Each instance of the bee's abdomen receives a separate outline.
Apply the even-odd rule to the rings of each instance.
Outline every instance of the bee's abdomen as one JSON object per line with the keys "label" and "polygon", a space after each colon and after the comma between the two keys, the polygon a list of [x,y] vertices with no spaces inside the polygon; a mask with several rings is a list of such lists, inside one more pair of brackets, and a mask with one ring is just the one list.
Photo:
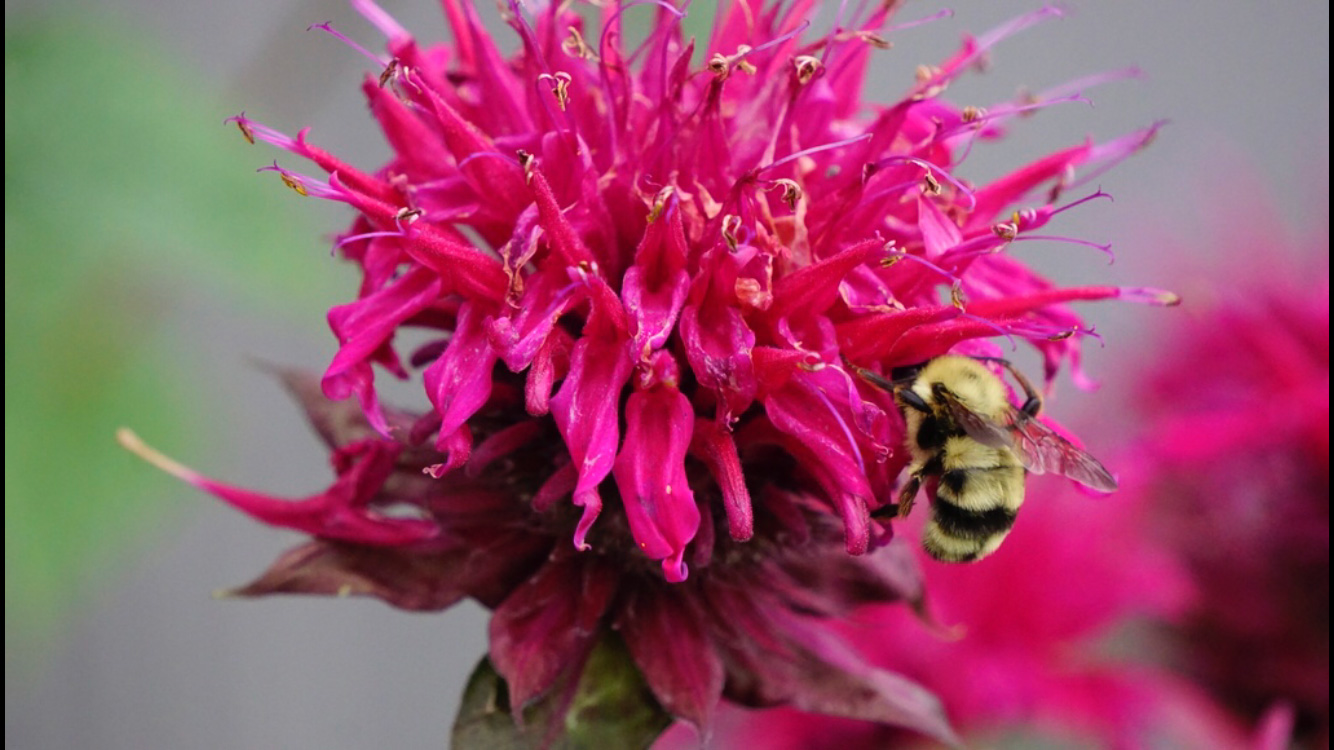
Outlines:
{"label": "bee's abdomen", "polygon": [[956,539],[981,541],[1012,529],[1016,516],[1015,511],[1005,507],[995,507],[985,510],[975,510],[965,509],[938,496],[933,506],[933,522],[945,534]]}
{"label": "bee's abdomen", "polygon": [[[933,498],[931,518],[926,527],[923,538],[923,546],[932,557],[947,562],[970,562],[983,558],[998,548],[1011,529],[1024,496],[1024,473],[1022,467],[1001,461],[999,465],[973,465],[968,468],[953,468],[942,472]],[[991,454],[1002,458],[1005,454]]]}
{"label": "bee's abdomen", "polygon": [[994,552],[1009,532],[1000,532],[982,539],[961,538],[949,535],[934,520],[926,526],[923,537],[923,548],[934,558],[945,562],[960,563],[976,561]]}
{"label": "bee's abdomen", "polygon": [[937,498],[970,513],[983,513],[997,508],[1009,511],[1012,515],[1022,503],[1024,496],[1024,474],[1022,468],[1017,466],[992,466],[985,468],[953,469],[942,471],[937,491]]}

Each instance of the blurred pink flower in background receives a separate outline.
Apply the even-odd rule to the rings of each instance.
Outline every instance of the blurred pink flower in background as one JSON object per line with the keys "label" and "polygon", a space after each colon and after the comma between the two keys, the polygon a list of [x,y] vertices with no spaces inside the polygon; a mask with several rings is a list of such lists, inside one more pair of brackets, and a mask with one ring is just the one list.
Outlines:
{"label": "blurred pink flower in background", "polygon": [[[1143,512],[1145,525],[1183,560],[1200,595],[1178,632],[1181,666],[1243,716],[1253,719],[1277,701],[1290,702],[1297,710],[1297,735],[1328,746],[1329,720],[1329,292],[1327,224],[1310,248],[1295,248],[1275,232],[1267,248],[1240,242],[1215,249],[1222,258],[1260,255],[1240,263],[1254,270],[1193,308],[1159,351],[1172,353],[1154,360],[1139,395],[1144,431],[1138,454],[1128,462],[1136,468],[1124,487]],[[1304,276],[1293,270],[1305,259],[1314,260]]]}
{"label": "blurred pink flower in background", "polygon": [[[921,601],[920,573],[889,527],[869,516],[891,496],[906,460],[904,425],[890,395],[849,374],[844,361],[882,374],[962,347],[972,353],[995,353],[988,336],[1025,340],[1041,354],[1049,381],[1067,362],[1077,376],[1080,337],[1091,330],[1067,303],[1108,298],[1171,305],[1173,297],[1152,289],[1058,288],[1003,251],[1014,241],[1088,242],[1040,233],[1060,212],[1104,195],[1079,188],[1148,142],[1157,125],[1106,143],[1066,147],[979,188],[955,173],[969,152],[1022,113],[1084,99],[1080,89],[1133,74],[1123,70],[983,109],[948,105],[939,96],[953,79],[983,63],[992,45],[1060,12],[1048,6],[974,39],[939,67],[923,67],[901,101],[872,109],[859,99],[868,59],[886,43],[894,3],[837,17],[833,31],[804,40],[811,4],[734,3],[721,10],[699,66],[679,29],[681,11],[660,2],[644,43],[629,52],[621,47],[622,5],[604,5],[596,34],[562,4],[529,15],[512,2],[504,15],[521,40],[518,53],[502,56],[469,3],[444,3],[455,43],[424,50],[384,11],[364,0],[353,4],[388,37],[390,56],[379,58],[324,24],[377,65],[362,87],[395,155],[374,174],[358,170],[308,142],[241,116],[233,118],[247,139],[264,141],[317,163],[327,180],[271,166],[298,193],[347,203],[358,216],[336,247],[363,272],[358,299],[328,313],[341,348],[319,383],[287,377],[332,450],[337,482],[321,495],[293,503],[222,485],[125,440],[160,464],[258,519],[315,536],[240,593],[369,594],[409,609],[441,609],[468,595],[493,608],[491,658],[519,707],[574,673],[607,625],[619,631],[657,700],[674,715],[705,728],[721,695],[747,705],[782,704],[917,728],[942,739],[951,737],[934,697],[892,672],[868,666],[837,635],[834,623],[858,605]],[[418,368],[431,408],[413,413],[381,405],[374,365],[402,379]],[[1102,621],[1121,599],[1072,609],[1053,627],[1062,639]],[[410,328],[424,341],[402,361],[394,340]],[[993,595],[980,588],[952,607],[990,609]],[[1074,588],[1110,589],[1095,576],[1122,570],[1107,562]],[[997,573],[1017,587],[1028,573]]]}

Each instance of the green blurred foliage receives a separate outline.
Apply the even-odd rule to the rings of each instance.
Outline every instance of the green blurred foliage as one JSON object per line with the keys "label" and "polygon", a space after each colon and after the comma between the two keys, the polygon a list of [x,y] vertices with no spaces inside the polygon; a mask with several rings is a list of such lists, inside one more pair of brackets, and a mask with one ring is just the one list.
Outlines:
{"label": "green blurred foliage", "polygon": [[165,324],[187,299],[202,292],[281,315],[282,305],[326,303],[335,297],[335,271],[310,215],[279,185],[255,175],[253,168],[274,156],[249,147],[222,119],[228,115],[206,85],[144,34],[87,16],[7,19],[5,37],[5,580],[7,663],[16,646],[47,633],[74,600],[93,592],[110,564],[163,528],[171,510],[158,504],[171,483],[116,446],[115,428],[128,424],[172,452],[184,453],[208,437],[193,430],[221,405],[210,403],[191,351],[170,347]]}

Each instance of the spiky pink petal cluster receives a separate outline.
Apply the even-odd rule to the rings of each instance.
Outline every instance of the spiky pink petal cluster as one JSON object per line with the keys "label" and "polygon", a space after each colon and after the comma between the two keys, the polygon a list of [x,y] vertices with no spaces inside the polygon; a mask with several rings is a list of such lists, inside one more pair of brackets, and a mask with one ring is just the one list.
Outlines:
{"label": "spiky pink petal cluster", "polygon": [[[1056,289],[1003,252],[1009,242],[1031,238],[1060,210],[1056,197],[1144,144],[1155,127],[1109,143],[1069,147],[977,189],[953,174],[964,153],[1026,106],[1004,105],[987,115],[946,105],[937,95],[1000,39],[1056,13],[1048,7],[966,45],[939,69],[924,69],[904,99],[864,118],[859,100],[862,75],[890,14],[887,8],[841,22],[831,34],[804,42],[806,3],[788,8],[743,1],[721,15],[700,68],[691,63],[695,45],[679,38],[680,13],[664,3],[649,38],[629,55],[620,46],[623,7],[606,5],[597,39],[586,39],[583,19],[552,6],[530,18],[514,4],[507,19],[523,41],[518,55],[504,60],[469,5],[446,3],[457,44],[451,49],[424,50],[369,3],[361,9],[389,35],[390,60],[363,87],[396,156],[374,175],[357,171],[298,137],[290,138],[241,116],[235,119],[244,132],[310,159],[330,173],[327,183],[274,166],[299,191],[346,202],[360,214],[340,248],[365,271],[359,300],[331,311],[329,321],[342,346],[323,379],[329,398],[357,397],[377,430],[389,434],[374,384],[373,364],[406,376],[391,341],[401,327],[423,327],[446,336],[415,354],[433,408],[406,432],[413,440],[431,436],[444,459],[431,470],[438,477],[469,466],[482,409],[518,396],[493,390],[497,363],[524,377],[523,401],[529,420],[555,419],[570,468],[552,466],[552,479],[583,513],[572,542],[582,549],[613,485],[642,549],[675,582],[687,577],[686,549],[699,530],[700,509],[685,479],[692,458],[721,471],[699,446],[730,456],[771,444],[804,463],[804,480],[844,522],[848,552],[865,553],[879,533],[867,513],[889,495],[901,463],[901,431],[883,394],[868,393],[843,368],[844,358],[879,370],[920,362],[965,341],[1001,334],[1027,338],[1044,353],[1048,377],[1079,350],[1074,334],[1089,331],[1063,304],[1076,300],[1146,296],[1146,292],[1112,288]],[[748,538],[751,497],[744,483],[713,475],[725,492],[732,536]],[[1003,217],[1002,211],[1046,188],[1047,203]]]}
{"label": "spiky pink petal cluster", "polygon": [[[454,44],[426,50],[369,0],[356,7],[388,37],[389,55],[368,75],[362,87],[395,155],[375,173],[358,170],[318,147],[240,116],[232,119],[244,133],[314,162],[328,178],[267,166],[298,193],[347,203],[358,215],[337,248],[363,271],[358,299],[328,312],[340,349],[321,380],[323,398],[356,398],[364,423],[305,392],[302,398],[334,448],[339,482],[316,504],[326,516],[290,518],[270,512],[270,500],[188,476],[253,515],[316,535],[245,591],[359,591],[411,608],[439,608],[466,594],[494,607],[491,656],[522,705],[579,664],[597,622],[617,625],[659,700],[678,715],[705,725],[721,692],[751,705],[781,702],[948,734],[930,697],[903,679],[861,664],[821,623],[856,604],[918,598],[917,575],[885,546],[892,530],[869,516],[890,497],[906,462],[904,426],[889,395],[850,375],[846,362],[881,373],[962,348],[989,352],[988,336],[1024,339],[1042,353],[1049,379],[1067,361],[1077,370],[1080,335],[1090,332],[1067,303],[1112,298],[1171,304],[1170,294],[1110,287],[1059,289],[1004,251],[1080,201],[1062,197],[1146,143],[1158,126],[1106,143],[1073,145],[980,187],[957,174],[964,156],[1022,112],[1083,98],[1072,89],[981,110],[949,105],[939,95],[1003,38],[1059,13],[1049,6],[976,39],[936,69],[924,67],[899,102],[870,108],[860,101],[863,75],[891,27],[892,3],[840,14],[829,33],[804,38],[813,1],[726,3],[705,46],[681,39],[681,10],[663,1],[647,7],[655,22],[637,49],[622,47],[624,15],[635,3],[602,4],[596,33],[564,4],[505,8],[520,48],[508,58],[484,30],[473,4],[444,0]],[[418,368],[431,408],[422,415],[381,406],[375,368],[403,378]],[[395,338],[404,329],[423,330],[429,339],[403,362]],[[416,517],[380,512],[385,505],[416,509]]]}

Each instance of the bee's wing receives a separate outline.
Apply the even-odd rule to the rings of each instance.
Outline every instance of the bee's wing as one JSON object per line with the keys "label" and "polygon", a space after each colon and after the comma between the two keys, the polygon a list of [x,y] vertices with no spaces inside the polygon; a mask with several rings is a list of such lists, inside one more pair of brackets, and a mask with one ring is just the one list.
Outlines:
{"label": "bee's wing", "polygon": [[1094,457],[1071,443],[1046,425],[1021,411],[1012,412],[1013,422],[1009,430],[1014,439],[1011,447],[1027,469],[1034,473],[1054,473],[1067,477],[1096,490],[1110,492],[1117,489],[1117,481],[1105,467]]}
{"label": "bee's wing", "polygon": [[951,416],[957,425],[962,428],[969,437],[989,447],[998,448],[1015,448],[1016,441],[1011,420],[999,422],[973,410],[965,403],[947,389],[942,388],[937,393],[949,408]]}
{"label": "bee's wing", "polygon": [[973,410],[947,390],[942,394],[954,420],[970,438],[990,447],[1003,447],[1011,449],[1020,460],[1025,469],[1033,473],[1055,473],[1072,479],[1094,489],[1110,492],[1117,488],[1117,481],[1096,458],[1074,445],[1040,421],[1016,409],[1010,409],[1000,422]]}

